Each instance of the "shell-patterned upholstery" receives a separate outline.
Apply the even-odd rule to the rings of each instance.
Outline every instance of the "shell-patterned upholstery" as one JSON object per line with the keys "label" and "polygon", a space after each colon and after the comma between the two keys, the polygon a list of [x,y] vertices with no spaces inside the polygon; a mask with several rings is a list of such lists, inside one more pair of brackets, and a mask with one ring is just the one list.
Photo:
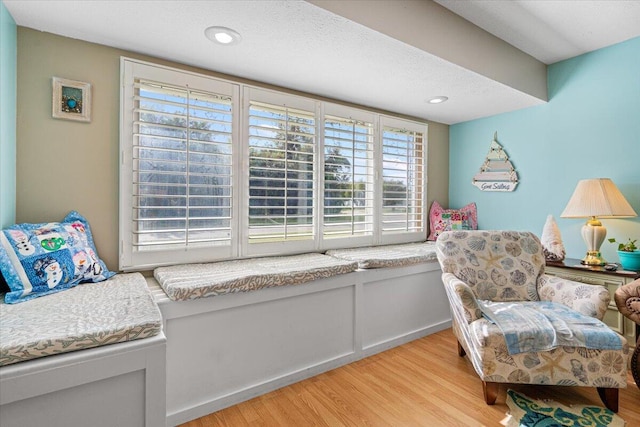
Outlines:
{"label": "shell-patterned upholstery", "polygon": [[451,273],[467,284],[478,298],[493,301],[509,301],[538,300],[537,289],[537,281],[544,270],[544,259],[540,243],[535,236],[530,233],[510,232],[492,233],[480,231],[473,233],[461,233],[449,232],[437,241],[437,253],[444,273]]}
{"label": "shell-patterned upholstery", "polygon": [[621,349],[605,350],[561,346],[545,351],[510,354],[504,336],[499,327],[483,317],[477,300],[516,302],[521,301],[550,301],[564,304],[585,315],[602,319],[611,298],[604,287],[585,284],[545,275],[543,249],[539,240],[533,233],[512,231],[451,231],[442,233],[436,243],[436,251],[443,273],[442,277],[450,303],[453,316],[453,329],[460,345],[469,357],[477,373],[485,383],[507,383],[548,384],[574,386],[587,386],[613,389],[626,387],[627,363],[629,347],[625,339],[620,335]]}

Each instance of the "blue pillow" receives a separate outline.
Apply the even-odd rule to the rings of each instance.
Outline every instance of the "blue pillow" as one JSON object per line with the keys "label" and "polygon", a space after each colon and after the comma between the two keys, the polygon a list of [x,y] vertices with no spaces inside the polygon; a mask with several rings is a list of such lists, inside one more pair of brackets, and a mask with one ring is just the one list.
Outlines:
{"label": "blue pillow", "polygon": [[10,289],[5,298],[5,303],[17,303],[70,288],[82,282],[99,282],[107,279],[116,273],[109,271],[97,254],[89,225],[86,219],[73,210],[60,223],[18,224],[3,230],[0,234],[0,270]]}

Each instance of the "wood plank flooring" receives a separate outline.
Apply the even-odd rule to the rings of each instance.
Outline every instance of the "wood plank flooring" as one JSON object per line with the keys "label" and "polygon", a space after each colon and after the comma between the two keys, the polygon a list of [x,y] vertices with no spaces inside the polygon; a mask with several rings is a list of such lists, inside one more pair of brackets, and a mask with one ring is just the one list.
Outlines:
{"label": "wood plank flooring", "polygon": [[[448,329],[264,395],[187,423],[182,427],[237,426],[430,426],[499,426],[506,417],[505,393],[508,387],[535,398],[552,399],[565,404],[589,404],[602,405],[595,388],[550,386],[502,385],[495,406],[486,405],[482,396],[482,385],[467,357],[457,356],[455,336]],[[627,427],[640,426],[640,392],[629,373],[627,389],[621,389],[619,414],[627,423]]]}

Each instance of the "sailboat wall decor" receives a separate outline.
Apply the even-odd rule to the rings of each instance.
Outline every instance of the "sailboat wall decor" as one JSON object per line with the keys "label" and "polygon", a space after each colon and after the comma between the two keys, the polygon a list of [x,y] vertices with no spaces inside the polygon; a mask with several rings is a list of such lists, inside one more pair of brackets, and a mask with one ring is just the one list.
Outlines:
{"label": "sailboat wall decor", "polygon": [[518,176],[506,153],[502,147],[497,141],[497,132],[495,132],[493,140],[491,143],[489,152],[479,172],[473,177],[472,184],[483,191],[514,191],[518,182]]}

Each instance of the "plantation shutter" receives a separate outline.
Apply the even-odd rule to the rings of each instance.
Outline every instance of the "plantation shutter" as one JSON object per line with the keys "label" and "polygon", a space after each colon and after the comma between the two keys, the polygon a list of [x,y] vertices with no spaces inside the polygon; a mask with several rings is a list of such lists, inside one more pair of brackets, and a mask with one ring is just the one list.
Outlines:
{"label": "plantation shutter", "polygon": [[313,240],[314,234],[314,202],[315,120],[314,112],[251,100],[249,104],[248,144],[249,148],[249,203],[248,242],[253,243],[268,243],[288,241]]}
{"label": "plantation shutter", "polygon": [[382,235],[387,234],[424,231],[425,180],[424,173],[424,133],[418,131],[389,126],[383,126],[382,135],[382,177],[383,181],[382,208]]}
{"label": "plantation shutter", "polygon": [[316,99],[249,85],[127,58],[121,58],[119,209],[119,270],[148,270],[164,265],[321,251],[329,249],[422,241],[426,230],[426,124]]}
{"label": "plantation shutter", "polygon": [[324,124],[324,200],[323,233],[324,238],[332,238],[373,235],[373,208],[374,186],[373,153],[373,124],[366,122],[333,116],[325,115]]}
{"label": "plantation shutter", "polygon": [[232,101],[230,96],[191,89],[187,87],[136,79],[134,86],[133,163],[132,244],[135,251],[166,249],[185,249],[191,247],[229,245],[231,240],[232,196]]}

